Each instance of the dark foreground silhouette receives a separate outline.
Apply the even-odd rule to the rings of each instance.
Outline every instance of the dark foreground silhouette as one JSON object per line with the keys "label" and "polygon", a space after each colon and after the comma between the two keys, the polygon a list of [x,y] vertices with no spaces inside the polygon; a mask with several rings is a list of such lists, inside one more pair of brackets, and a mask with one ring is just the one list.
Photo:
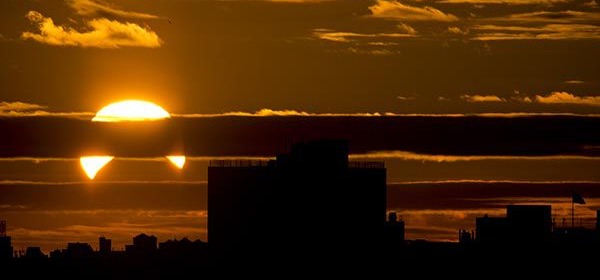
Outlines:
{"label": "dark foreground silhouette", "polygon": [[348,162],[348,144],[343,140],[322,140],[296,144],[286,153],[278,155],[276,160],[265,162],[237,161],[214,161],[209,165],[209,243],[184,239],[159,242],[156,237],[143,234],[134,237],[132,244],[126,246],[124,251],[112,251],[111,240],[100,236],[96,252],[88,243],[69,243],[65,249],[52,251],[47,257],[38,247],[29,247],[25,252],[13,251],[11,237],[6,235],[6,223],[0,223],[0,264],[2,271],[26,277],[130,279],[171,279],[207,276],[265,276],[283,278],[298,276],[316,277],[325,273],[330,276],[385,275],[398,277],[412,273],[453,276],[482,271],[481,277],[530,273],[538,276],[558,273],[551,268],[570,270],[570,275],[575,274],[590,261],[594,262],[596,253],[600,247],[600,230],[569,227],[558,228],[552,221],[550,205],[509,205],[505,217],[477,217],[475,231],[459,230],[459,242],[430,242],[419,240],[404,240],[405,223],[394,212],[386,213],[386,169],[382,162]]}

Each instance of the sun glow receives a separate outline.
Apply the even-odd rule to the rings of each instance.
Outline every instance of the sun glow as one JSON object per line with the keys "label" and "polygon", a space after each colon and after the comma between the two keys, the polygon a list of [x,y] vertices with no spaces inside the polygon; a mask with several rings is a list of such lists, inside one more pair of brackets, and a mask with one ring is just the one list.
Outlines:
{"label": "sun glow", "polygon": [[109,122],[132,121],[141,121],[156,120],[170,118],[170,114],[163,108],[153,103],[145,101],[135,100],[124,100],[126,101],[115,102],[104,107],[98,111],[92,121],[97,122]]}
{"label": "sun glow", "polygon": [[[97,122],[148,121],[170,118],[170,114],[163,108],[151,102],[136,100],[127,100],[113,103],[98,111],[92,121]],[[80,164],[88,178],[93,180],[101,169],[113,160],[114,156],[84,156],[80,158]],[[186,157],[182,155],[165,156],[173,165],[182,170],[186,162]]]}
{"label": "sun glow", "polygon": [[98,172],[107,164],[115,158],[111,156],[85,156],[80,158],[80,163],[84,171],[89,179],[94,179]]}
{"label": "sun glow", "polygon": [[166,158],[174,165],[178,168],[182,170],[184,166],[186,161],[186,157],[184,156],[167,156]]}

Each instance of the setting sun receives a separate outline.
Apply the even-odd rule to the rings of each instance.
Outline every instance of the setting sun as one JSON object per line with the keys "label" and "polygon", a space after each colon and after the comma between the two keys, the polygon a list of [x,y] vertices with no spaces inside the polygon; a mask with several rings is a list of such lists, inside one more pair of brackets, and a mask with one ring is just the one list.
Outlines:
{"label": "setting sun", "polygon": [[97,122],[109,122],[132,121],[141,121],[156,120],[170,118],[170,114],[163,108],[151,102],[138,100],[124,100],[126,101],[115,102],[104,107],[98,111],[92,121]]}
{"label": "setting sun", "polygon": [[98,172],[107,164],[115,158],[111,156],[85,156],[80,158],[80,163],[84,171],[89,179],[94,179]]}
{"label": "setting sun", "polygon": [[178,168],[182,170],[184,166],[186,161],[186,157],[184,156],[167,156],[166,158],[174,165]]}

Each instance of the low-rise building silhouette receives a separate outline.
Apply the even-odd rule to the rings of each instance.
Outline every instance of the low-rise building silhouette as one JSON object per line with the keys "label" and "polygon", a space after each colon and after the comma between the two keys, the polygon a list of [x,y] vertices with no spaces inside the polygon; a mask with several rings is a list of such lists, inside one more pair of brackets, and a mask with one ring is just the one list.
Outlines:
{"label": "low-rise building silhouette", "polygon": [[385,224],[385,230],[384,235],[385,233],[384,241],[386,246],[396,247],[404,244],[405,238],[405,224],[402,218],[398,218],[397,212],[389,212],[388,215],[388,219]]}
{"label": "low-rise building silhouette", "polygon": [[27,247],[25,253],[25,255],[23,256],[26,260],[27,259],[35,260],[44,259],[48,257],[44,254],[43,253],[40,247]]}
{"label": "low-rise building silhouette", "polygon": [[146,255],[154,253],[157,249],[157,238],[153,235],[147,235],[143,233],[133,237],[133,245],[126,245],[125,248],[126,253],[131,254],[135,254]]}
{"label": "low-rise building silhouette", "polygon": [[506,208],[506,217],[492,217],[486,216],[476,218],[476,242],[487,244],[512,243],[538,243],[547,241],[551,238],[552,232],[551,205],[508,205]]}

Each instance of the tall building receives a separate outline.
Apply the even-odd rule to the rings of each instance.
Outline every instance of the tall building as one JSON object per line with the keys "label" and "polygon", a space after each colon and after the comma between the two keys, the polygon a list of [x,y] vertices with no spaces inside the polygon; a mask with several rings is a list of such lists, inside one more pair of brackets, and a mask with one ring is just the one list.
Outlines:
{"label": "tall building", "polygon": [[109,254],[112,250],[112,240],[110,239],[108,239],[103,236],[102,235],[99,239],[99,253],[102,254]]}
{"label": "tall building", "polygon": [[294,144],[289,153],[277,155],[274,161],[211,161],[208,170],[208,244],[215,253],[232,255],[249,252],[253,249],[281,254],[306,251],[335,253],[345,251],[357,252],[369,248],[374,248],[383,238],[386,216],[386,170],[383,162],[349,162],[348,157],[348,143],[341,140],[320,140]]}
{"label": "tall building", "polygon": [[7,236],[7,228],[6,221],[0,221],[0,259],[9,259],[13,257],[13,249],[10,236]]}

